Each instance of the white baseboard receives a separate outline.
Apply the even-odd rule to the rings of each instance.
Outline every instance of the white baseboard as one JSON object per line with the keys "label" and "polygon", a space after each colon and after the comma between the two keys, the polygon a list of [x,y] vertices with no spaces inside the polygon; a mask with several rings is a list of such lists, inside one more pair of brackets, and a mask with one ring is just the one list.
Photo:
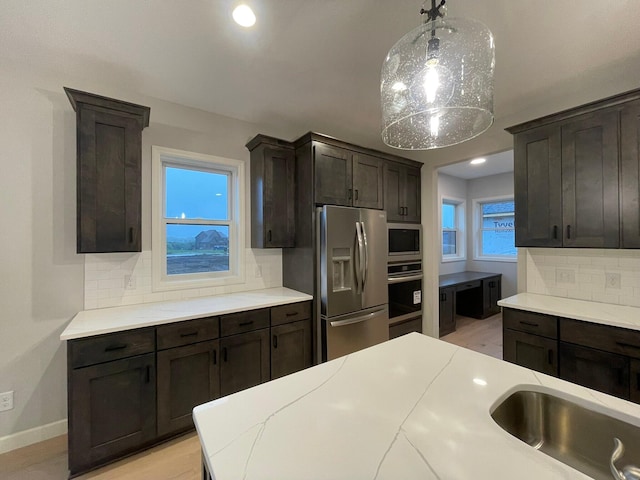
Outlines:
{"label": "white baseboard", "polygon": [[19,432],[6,436],[0,438],[0,454],[4,453],[33,444],[67,433],[67,419],[62,420]]}

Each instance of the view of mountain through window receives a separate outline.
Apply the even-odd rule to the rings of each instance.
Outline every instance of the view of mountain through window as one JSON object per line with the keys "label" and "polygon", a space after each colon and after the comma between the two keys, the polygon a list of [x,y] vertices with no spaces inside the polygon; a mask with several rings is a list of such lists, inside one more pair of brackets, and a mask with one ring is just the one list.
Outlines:
{"label": "view of mountain through window", "polygon": [[166,166],[165,171],[165,184],[166,202],[165,207],[167,275],[188,274],[221,271],[229,271],[229,223],[230,219],[229,198],[230,174]]}

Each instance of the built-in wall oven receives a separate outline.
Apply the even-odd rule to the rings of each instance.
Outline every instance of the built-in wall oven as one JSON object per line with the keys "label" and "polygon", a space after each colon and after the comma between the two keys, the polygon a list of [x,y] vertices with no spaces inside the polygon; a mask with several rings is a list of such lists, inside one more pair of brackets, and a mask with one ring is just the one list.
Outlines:
{"label": "built-in wall oven", "polygon": [[423,278],[421,246],[421,226],[408,224],[388,224],[389,250],[388,254],[387,275],[389,307],[389,338],[394,338],[413,331],[422,332],[422,283]]}

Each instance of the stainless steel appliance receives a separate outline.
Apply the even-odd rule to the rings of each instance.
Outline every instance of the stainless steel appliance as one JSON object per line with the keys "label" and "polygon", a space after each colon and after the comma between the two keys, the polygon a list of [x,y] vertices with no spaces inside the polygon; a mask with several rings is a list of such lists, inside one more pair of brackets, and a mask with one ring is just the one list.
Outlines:
{"label": "stainless steel appliance", "polygon": [[389,317],[390,339],[414,331],[422,333],[422,284],[423,274],[421,260],[412,262],[397,262],[389,263],[387,269],[388,275],[387,279],[388,285]]}
{"label": "stainless steel appliance", "polygon": [[421,240],[421,236],[422,228],[420,224],[387,224],[388,236],[388,262],[403,262],[422,261]]}
{"label": "stainless steel appliance", "polygon": [[386,259],[388,245],[387,238],[386,211],[333,206],[318,207],[319,254],[318,283],[320,300],[319,345],[318,351],[321,361],[329,360],[388,340],[388,301]]}

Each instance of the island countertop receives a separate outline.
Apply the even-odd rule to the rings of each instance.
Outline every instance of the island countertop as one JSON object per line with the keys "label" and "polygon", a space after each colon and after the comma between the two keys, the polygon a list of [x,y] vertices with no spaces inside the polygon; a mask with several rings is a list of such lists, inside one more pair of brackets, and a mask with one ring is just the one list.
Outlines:
{"label": "island countertop", "polygon": [[584,479],[589,477],[529,446],[502,430],[490,416],[493,408],[515,390],[549,391],[598,411],[606,412],[640,427],[640,406],[416,333],[412,333],[370,348],[196,407],[194,417],[206,464],[216,480],[241,479],[444,479]]}
{"label": "island countertop", "polygon": [[312,296],[290,289],[282,287],[249,291],[184,300],[159,302],[81,311],[72,320],[60,336],[60,340],[69,340],[151,326],[192,319],[238,312],[260,308],[264,308],[311,300]]}

